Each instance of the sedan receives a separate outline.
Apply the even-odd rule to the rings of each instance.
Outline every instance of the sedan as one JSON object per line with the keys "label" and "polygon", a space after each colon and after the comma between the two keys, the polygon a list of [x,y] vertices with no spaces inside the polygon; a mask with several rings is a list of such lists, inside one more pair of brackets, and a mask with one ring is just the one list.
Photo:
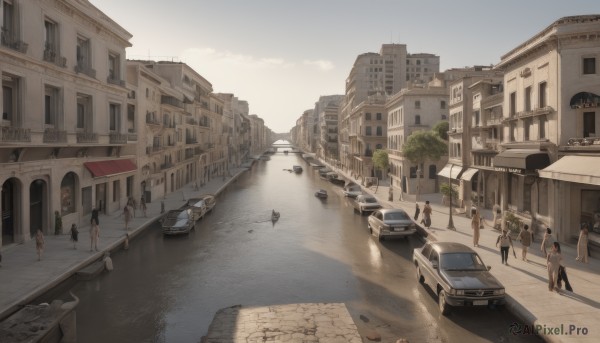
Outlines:
{"label": "sedan", "polygon": [[365,212],[371,212],[381,208],[382,207],[378,202],[376,198],[370,195],[358,195],[353,202],[354,209],[360,213],[361,215]]}
{"label": "sedan", "polygon": [[440,311],[443,315],[447,315],[453,306],[488,306],[503,305],[505,301],[505,288],[489,271],[492,267],[487,267],[476,252],[464,244],[449,242],[431,242],[413,251],[413,262],[415,266],[417,278],[420,283],[427,283],[438,297],[438,303]]}
{"label": "sedan", "polygon": [[416,225],[407,213],[401,209],[380,209],[373,212],[368,218],[368,228],[371,234],[377,237],[380,241],[390,237],[406,237],[415,234],[417,230]]}
{"label": "sedan", "polygon": [[194,227],[195,220],[191,208],[185,208],[187,209],[173,210],[169,211],[166,215],[162,220],[162,230],[164,235],[171,235],[188,234]]}

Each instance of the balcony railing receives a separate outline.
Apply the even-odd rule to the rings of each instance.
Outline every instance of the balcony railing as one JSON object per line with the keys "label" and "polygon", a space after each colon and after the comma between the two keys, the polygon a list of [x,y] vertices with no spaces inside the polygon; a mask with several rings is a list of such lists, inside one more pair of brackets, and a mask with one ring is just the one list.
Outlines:
{"label": "balcony railing", "polygon": [[44,53],[43,57],[44,61],[50,62],[60,67],[66,67],[66,58],[61,56],[58,52],[53,49],[49,48],[44,49]]}
{"label": "balcony railing", "polygon": [[172,167],[175,165],[171,162],[167,162],[169,163],[164,163],[160,165],[161,170],[164,170]]}
{"label": "balcony railing", "polygon": [[0,133],[0,142],[31,142],[31,138],[30,129],[21,128],[15,127],[6,126],[1,128]]}
{"label": "balcony railing", "polygon": [[172,96],[164,95],[162,95],[161,98],[161,104],[166,104],[183,109],[184,107],[184,105],[182,101]]}
{"label": "balcony railing", "polygon": [[112,144],[127,144],[128,136],[128,134],[125,134],[116,132],[112,132],[110,133],[109,134],[109,143]]}
{"label": "balcony railing", "polygon": [[4,28],[3,27],[0,36],[0,43],[1,45],[14,50],[25,54],[28,48],[28,44],[18,39],[18,37]]}
{"label": "balcony railing", "polygon": [[87,65],[86,65],[79,63],[76,65],[75,65],[74,69],[76,73],[82,73],[92,78],[96,78],[96,70]]}
{"label": "balcony railing", "polygon": [[46,128],[44,132],[44,134],[43,139],[44,143],[66,143],[67,141],[67,133],[66,131],[53,128]]}
{"label": "balcony railing", "polygon": [[161,124],[158,118],[156,117],[155,112],[147,112],[146,117],[146,123],[148,124],[157,125],[161,125]]}
{"label": "balcony railing", "polygon": [[127,136],[127,140],[130,141],[136,141],[138,140],[137,135],[137,133],[128,133]]}
{"label": "balcony railing", "polygon": [[154,146],[150,146],[146,147],[146,153],[149,154],[155,153],[163,150],[163,147],[158,145],[152,145]]}
{"label": "balcony railing", "polygon": [[186,137],[186,144],[196,144],[198,143],[196,138],[190,137]]}
{"label": "balcony railing", "polygon": [[123,87],[125,87],[125,81],[120,79],[109,76],[107,78],[107,83],[117,85]]}
{"label": "balcony railing", "polygon": [[78,132],[76,136],[77,138],[77,143],[98,143],[98,134],[93,132]]}

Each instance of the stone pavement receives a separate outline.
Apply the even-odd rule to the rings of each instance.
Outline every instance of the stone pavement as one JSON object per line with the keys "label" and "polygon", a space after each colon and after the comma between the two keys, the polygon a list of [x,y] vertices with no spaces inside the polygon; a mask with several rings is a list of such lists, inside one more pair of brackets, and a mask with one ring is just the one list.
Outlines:
{"label": "stone pavement", "polygon": [[245,308],[239,305],[219,310],[215,316],[208,330],[208,334],[200,342],[207,343],[242,342],[247,343],[270,342],[293,343],[315,342],[326,343],[363,343],[361,337],[344,303],[307,303],[305,304],[294,304],[260,307]]}
{"label": "stone pavement", "polygon": [[[507,308],[522,320],[521,325],[537,325],[540,329],[540,336],[549,342],[600,342],[600,261],[595,257],[590,259],[588,265],[574,260],[577,255],[576,245],[561,243],[561,247],[564,265],[574,292],[563,290],[560,294],[548,291],[546,262],[540,249],[541,240],[536,240],[529,249],[527,262],[521,260],[521,243],[515,241],[517,260],[509,251],[509,265],[502,265],[499,250],[495,245],[499,232],[486,224],[480,232],[479,247],[474,248],[488,266],[492,267],[491,272],[505,286],[507,294]],[[460,242],[473,248],[471,220],[464,215],[453,214],[453,220],[456,231],[447,229],[449,218],[449,207],[442,204],[441,194],[426,194],[421,196],[419,202],[422,210],[425,201],[429,200],[433,208],[432,227],[427,231],[429,240]],[[404,201],[400,201],[397,188],[392,201],[388,201],[389,183],[384,182],[377,188],[363,188],[364,191],[373,195],[386,207],[402,208],[413,217],[415,209],[414,197],[405,197]],[[492,212],[485,209],[481,214],[488,224],[492,222]],[[337,168],[329,167],[350,180],[349,174]],[[521,330],[529,329],[520,325]]]}
{"label": "stone pavement", "polygon": [[[110,251],[122,247],[127,232],[131,239],[161,217],[161,198],[147,204],[147,217],[143,217],[140,209],[136,210],[136,217],[130,222],[128,231],[125,230],[124,219],[120,213],[99,216],[100,238],[98,246],[99,251],[90,251],[89,223],[79,228],[79,233],[77,249],[73,249],[73,244],[70,240],[69,228],[62,230],[67,232],[61,235],[49,234],[45,236],[45,248],[41,261],[37,260],[35,240],[31,240],[26,243],[3,247],[2,254],[2,264],[0,268],[0,318],[5,318],[12,313],[70,277],[82,268],[100,259],[106,251]],[[217,195],[231,182],[248,169],[252,164],[247,164],[239,168],[230,169],[231,177],[216,176],[195,192],[193,183],[188,184],[179,190],[167,195],[162,200],[166,211],[179,208],[191,197],[209,193]]]}

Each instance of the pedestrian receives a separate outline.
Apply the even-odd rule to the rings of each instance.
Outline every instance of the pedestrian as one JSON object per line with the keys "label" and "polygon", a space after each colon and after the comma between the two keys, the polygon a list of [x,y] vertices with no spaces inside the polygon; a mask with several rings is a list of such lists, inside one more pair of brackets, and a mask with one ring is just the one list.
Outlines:
{"label": "pedestrian", "polygon": [[147,217],[147,208],[145,198],[142,194],[140,204],[140,209],[142,210],[144,217]]}
{"label": "pedestrian", "polygon": [[508,231],[507,230],[503,230],[501,235],[497,237],[496,248],[500,244],[501,259],[503,264],[508,265],[508,254],[511,247],[514,249],[512,241],[512,238],[508,235]]}
{"label": "pedestrian", "polygon": [[92,221],[90,228],[90,251],[98,251],[97,245],[98,243],[100,233],[98,232],[100,231],[99,226],[96,221],[93,218]]}
{"label": "pedestrian", "polygon": [[429,201],[426,201],[424,207],[423,212],[423,216],[422,223],[424,224],[426,228],[429,228],[431,225],[431,221],[432,209]]}
{"label": "pedestrian", "polygon": [[36,249],[38,257],[38,261],[40,261],[44,250],[45,242],[43,233],[39,228],[36,233],[35,239],[36,243]]}
{"label": "pedestrian", "polygon": [[73,246],[75,250],[76,249],[76,245],[78,241],[78,231],[77,227],[75,223],[73,223],[70,230],[71,234],[71,238],[69,239],[73,242]]}
{"label": "pedestrian", "polygon": [[560,264],[559,268],[557,284],[557,286],[560,290],[562,288],[562,284],[563,280],[565,284],[565,289],[571,292],[573,292],[573,290],[568,278],[566,271],[566,267]]}
{"label": "pedestrian", "polygon": [[577,247],[577,251],[578,255],[575,260],[588,264],[588,243],[589,227],[587,223],[583,223],[581,226],[578,242]]}
{"label": "pedestrian", "polygon": [[519,234],[518,238],[521,242],[522,246],[522,259],[523,261],[527,261],[527,254],[529,246],[530,246],[533,241],[533,237],[532,233],[528,231],[529,226],[526,223],[523,227],[523,228]]}
{"label": "pedestrian", "polygon": [[548,250],[552,248],[552,244],[554,241],[552,235],[552,230],[549,228],[547,228],[545,233],[541,244],[540,249],[544,254],[547,258],[548,252]]}
{"label": "pedestrian", "polygon": [[479,243],[480,233],[480,225],[481,221],[479,213],[476,209],[472,209],[472,220],[471,225],[473,232],[473,244],[474,248],[479,246],[478,241]]}
{"label": "pedestrian", "polygon": [[124,243],[124,247],[123,245],[124,250],[128,250],[129,248],[129,234],[127,233],[125,237]]}
{"label": "pedestrian", "polygon": [[95,206],[92,210],[91,219],[90,224],[93,225],[95,221],[96,226],[97,225],[99,225],[99,212],[97,208]]}
{"label": "pedestrian", "polygon": [[559,268],[562,262],[562,258],[560,246],[559,242],[553,242],[551,251],[547,254],[547,265],[549,282],[548,286],[550,291],[556,290],[555,291],[559,292],[557,285],[558,278]]}
{"label": "pedestrian", "polygon": [[125,230],[127,231],[129,227],[129,223],[132,218],[132,211],[131,206],[127,205],[126,205],[123,210],[124,219],[125,223]]}
{"label": "pedestrian", "polygon": [[130,214],[131,218],[135,218],[135,212],[134,201],[133,197],[129,197],[126,206],[130,208],[131,210]]}
{"label": "pedestrian", "polygon": [[421,211],[418,203],[416,203],[416,204],[415,212],[414,217],[415,222],[418,218]]}

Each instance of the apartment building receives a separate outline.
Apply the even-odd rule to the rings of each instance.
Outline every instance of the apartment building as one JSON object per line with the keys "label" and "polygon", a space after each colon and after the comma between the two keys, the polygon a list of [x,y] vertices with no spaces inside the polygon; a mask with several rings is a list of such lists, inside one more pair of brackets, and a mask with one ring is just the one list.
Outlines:
{"label": "apartment building", "polygon": [[600,139],[596,138],[600,130],[600,64],[600,16],[596,15],[562,17],[503,56],[495,68],[504,71],[504,130],[503,151],[494,158],[494,168],[503,172],[502,207],[518,216],[525,223],[529,223],[537,233],[550,226],[559,241],[572,241],[579,233],[580,226],[584,223],[590,224],[590,240],[597,241],[600,236],[600,175],[597,168],[600,164]]}
{"label": "apartment building", "polygon": [[[387,147],[389,166],[390,185],[394,188],[400,190],[400,197],[404,194],[417,194],[417,188],[421,187],[419,193],[434,193],[439,191],[438,172],[446,163],[447,157],[442,158],[438,161],[429,161],[422,165],[417,166],[404,157],[402,153],[403,146],[412,133],[419,130],[430,131],[439,121],[448,121],[448,90],[442,82],[432,82],[425,84],[415,84],[397,93],[388,99],[385,105],[385,112],[387,112]],[[417,178],[421,177],[421,183]]]}
{"label": "apartment building", "polygon": [[330,95],[326,96],[320,96],[314,107],[313,114],[315,122],[314,126],[317,126],[315,137],[315,146],[314,151],[319,158],[337,159],[338,153],[338,146],[337,142],[338,138],[338,118],[339,102],[343,99],[344,95]]}
{"label": "apartment building", "polygon": [[426,83],[433,80],[436,73],[439,73],[440,61],[440,57],[436,55],[427,53],[416,53],[414,54],[407,54],[406,60],[406,80],[415,83]]}
{"label": "apartment building", "polygon": [[128,90],[125,83],[125,49],[129,46],[132,35],[87,1],[64,0],[60,2],[33,0],[2,0],[0,52],[0,72],[2,76],[2,118],[0,122],[0,183],[2,187],[0,202],[2,213],[2,245],[29,241],[38,228],[47,234],[53,233],[55,215],[62,216],[63,229],[88,220],[93,206],[108,214],[123,207],[129,197],[139,194],[139,182],[136,178],[135,148],[138,136],[135,116],[128,116]]}

